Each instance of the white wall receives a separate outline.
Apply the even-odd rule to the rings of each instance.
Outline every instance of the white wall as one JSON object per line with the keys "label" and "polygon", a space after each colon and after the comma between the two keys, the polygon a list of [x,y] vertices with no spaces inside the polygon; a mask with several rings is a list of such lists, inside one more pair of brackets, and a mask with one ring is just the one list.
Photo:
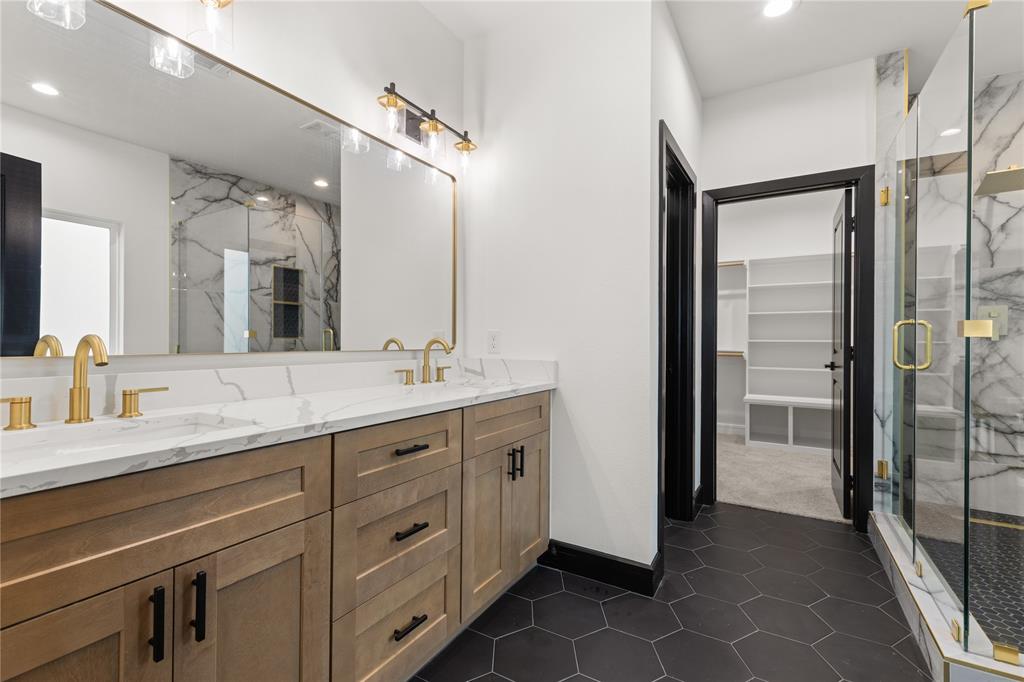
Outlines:
{"label": "white wall", "polygon": [[[166,353],[169,321],[169,160],[167,155],[67,125],[9,106],[0,107],[3,133],[3,151],[42,163],[42,208],[120,224],[123,253],[123,332],[125,353]],[[72,352],[77,339],[61,339],[66,352]]]}
{"label": "white wall", "polygon": [[710,189],[874,163],[875,135],[875,68],[873,58],[846,65],[705,100],[702,146],[702,187]]}
{"label": "white wall", "polygon": [[[558,359],[559,383],[552,409],[552,538],[648,564],[655,555],[657,531],[657,237],[654,198],[656,118],[665,116],[693,164],[699,135],[699,100],[678,75],[689,76],[675,44],[665,40],[664,7],[653,18],[651,6],[641,2],[533,4],[528,13],[511,13],[500,28],[466,43],[466,115],[471,129],[480,131],[481,152],[466,183],[467,321],[470,353],[484,353],[487,330],[500,330],[503,355]],[[675,60],[658,60],[664,97],[652,98],[652,45],[656,36],[660,49]]]}
{"label": "white wall", "polygon": [[719,206],[718,260],[737,260],[831,253],[833,249],[832,220],[843,194],[842,190],[830,190]]}

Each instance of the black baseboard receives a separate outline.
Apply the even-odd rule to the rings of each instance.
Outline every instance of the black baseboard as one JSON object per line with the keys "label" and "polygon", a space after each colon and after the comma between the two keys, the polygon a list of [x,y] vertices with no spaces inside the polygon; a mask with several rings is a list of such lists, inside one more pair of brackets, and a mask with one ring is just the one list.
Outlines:
{"label": "black baseboard", "polygon": [[562,542],[551,540],[547,551],[537,561],[542,565],[576,574],[648,596],[653,596],[661,581],[664,571],[664,559],[660,550],[649,565]]}

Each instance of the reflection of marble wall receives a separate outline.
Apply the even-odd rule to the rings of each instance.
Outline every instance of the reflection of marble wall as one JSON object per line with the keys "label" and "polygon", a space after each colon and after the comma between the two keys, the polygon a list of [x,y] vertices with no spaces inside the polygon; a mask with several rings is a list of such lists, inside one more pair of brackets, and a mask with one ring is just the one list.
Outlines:
{"label": "reflection of marble wall", "polygon": [[[337,226],[338,207],[185,161],[171,160],[172,226],[172,285],[177,295],[172,297],[171,347],[183,352],[222,352],[224,348],[224,248],[249,252],[248,328],[255,330],[255,337],[249,340],[249,351],[321,350],[324,328],[332,328],[337,339],[338,299],[339,230]],[[272,338],[272,278],[274,265],[303,270],[303,336],[295,339]],[[239,311],[228,311],[230,317],[237,317]]]}

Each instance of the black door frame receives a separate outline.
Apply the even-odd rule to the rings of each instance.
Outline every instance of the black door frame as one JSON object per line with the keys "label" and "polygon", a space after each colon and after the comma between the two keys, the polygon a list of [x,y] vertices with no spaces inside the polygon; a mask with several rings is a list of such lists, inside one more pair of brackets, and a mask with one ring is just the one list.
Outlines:
{"label": "black door frame", "polygon": [[[662,555],[665,517],[692,519],[698,506],[694,489],[694,463],[697,446],[694,436],[695,414],[695,325],[696,303],[694,293],[696,270],[696,176],[664,120],[659,122],[659,382],[658,428],[659,469],[658,510],[658,550]],[[684,186],[681,205],[671,207],[668,188],[669,174],[678,174]],[[675,231],[679,238],[669,242],[670,230]],[[678,218],[670,220],[678,211]]]}
{"label": "black door frame", "polygon": [[701,385],[701,504],[712,504],[716,501],[717,329],[717,261],[718,205],[818,191],[853,187],[855,191],[855,219],[853,281],[852,285],[854,326],[852,338],[853,356],[851,438],[853,488],[852,503],[852,521],[857,530],[866,531],[868,514],[873,505],[873,463],[874,233],[874,165],[856,167],[704,191],[702,199],[702,274]]}

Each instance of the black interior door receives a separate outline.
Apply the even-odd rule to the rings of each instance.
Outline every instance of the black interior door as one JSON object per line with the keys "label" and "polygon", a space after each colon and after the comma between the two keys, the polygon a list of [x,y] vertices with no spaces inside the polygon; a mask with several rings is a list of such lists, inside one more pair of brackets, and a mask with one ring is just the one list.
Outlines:
{"label": "black interior door", "polygon": [[853,188],[847,188],[844,192],[836,211],[833,223],[833,300],[831,362],[824,367],[831,369],[832,409],[831,482],[837,503],[844,517],[850,518],[852,495],[851,454],[849,428],[850,420],[850,384],[848,380],[850,359],[850,317],[851,243],[854,226],[852,213],[853,201]]}
{"label": "black interior door", "polygon": [[31,356],[39,334],[41,280],[40,274],[41,252],[41,164],[3,153],[0,157],[0,356]]}

